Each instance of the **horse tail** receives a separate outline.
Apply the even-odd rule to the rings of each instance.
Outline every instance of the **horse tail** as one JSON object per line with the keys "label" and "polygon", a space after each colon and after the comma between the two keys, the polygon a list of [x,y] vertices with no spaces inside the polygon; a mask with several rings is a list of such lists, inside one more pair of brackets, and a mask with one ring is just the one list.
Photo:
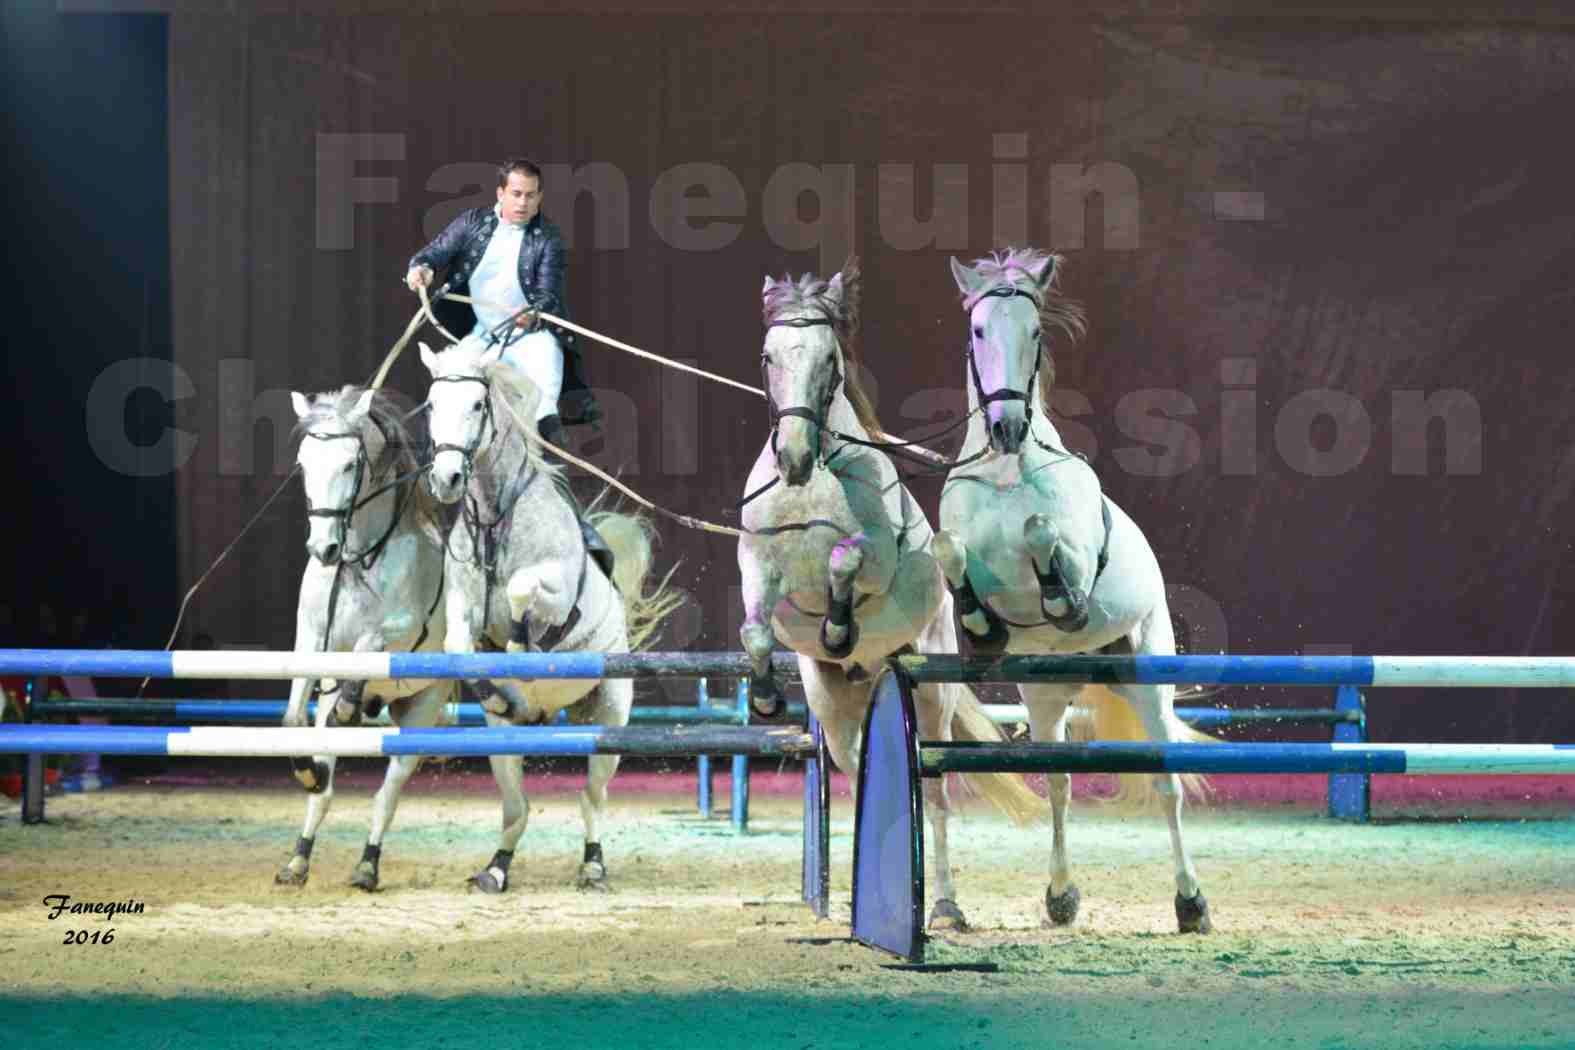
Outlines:
{"label": "horse tail", "polygon": [[652,572],[656,535],[647,518],[642,515],[613,511],[594,511],[586,517],[611,548],[615,560],[613,582],[620,592],[624,608],[628,646],[630,651],[638,651],[654,639],[665,619],[685,603],[685,594],[670,583],[676,565],[651,587],[650,578]]}
{"label": "horse tail", "polygon": [[[1066,734],[1069,740],[1147,741],[1149,737],[1141,720],[1129,702],[1119,694],[1102,685],[1088,685],[1079,696],[1080,703],[1070,710]],[[1152,774],[1118,774],[1118,791],[1106,801],[1124,805],[1144,806],[1157,796]],[[1220,739],[1197,731],[1183,722],[1171,711],[1166,711],[1166,717],[1171,737],[1181,743],[1218,743]],[[1209,780],[1201,774],[1178,774],[1186,798],[1205,801],[1209,794]]]}
{"label": "horse tail", "polygon": [[[1021,826],[1043,821],[1050,813],[1050,803],[1031,789],[1023,775],[1004,773],[961,774],[968,788],[987,799],[1017,824]],[[987,742],[1003,742],[1005,737],[1001,729],[990,718],[971,688],[955,683],[944,688],[955,689],[958,699],[951,724],[953,739]]]}

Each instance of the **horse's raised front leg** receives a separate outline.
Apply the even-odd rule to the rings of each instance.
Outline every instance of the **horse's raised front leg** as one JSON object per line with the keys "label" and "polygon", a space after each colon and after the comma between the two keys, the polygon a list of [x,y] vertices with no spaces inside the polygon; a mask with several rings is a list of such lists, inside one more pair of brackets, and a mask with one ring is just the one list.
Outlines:
{"label": "horse's raised front leg", "polygon": [[[478,580],[461,579],[466,567],[450,563],[449,570],[450,580],[445,598],[445,614],[447,627],[444,640],[444,651],[449,654],[469,655],[475,652],[477,631],[485,616],[485,610],[473,608],[473,594],[483,593],[485,589]],[[460,686],[463,695],[480,704],[485,714],[496,714],[507,718],[512,709],[510,699],[501,693],[490,679],[461,679]]]}
{"label": "horse's raised front leg", "polygon": [[771,655],[775,640],[771,622],[775,608],[781,597],[781,575],[771,566],[760,563],[749,557],[741,557],[740,562],[745,619],[740,631],[741,644],[750,657],[752,672],[750,703],[752,710],[762,718],[777,718],[785,709],[785,705],[771,666]]}
{"label": "horse's raised front leg", "polygon": [[1040,588],[1041,612],[1051,625],[1067,633],[1076,633],[1086,628],[1089,618],[1089,596],[1068,577],[1076,577],[1071,570],[1072,554],[1060,538],[1057,528],[1045,514],[1034,514],[1024,522],[1023,536]]}
{"label": "horse's raised front leg", "polygon": [[[1049,922],[1061,926],[1070,925],[1076,918],[1080,904],[1080,891],[1071,879],[1066,840],[1066,819],[1070,800],[1071,777],[1065,772],[1047,774],[1053,829],[1050,881],[1046,889],[1045,900]],[[1025,684],[1019,686],[1019,693],[1029,713],[1031,739],[1037,742],[1065,743],[1068,708],[1084,686],[1080,684]]]}
{"label": "horse's raised front leg", "polygon": [[[574,587],[577,582],[567,576],[563,563],[559,561],[520,569],[511,575],[505,588],[510,610],[510,618],[507,652],[520,652],[542,649],[540,640],[564,626],[574,611]],[[529,696],[517,684],[501,682],[487,683],[494,689],[487,710],[501,715],[515,724],[540,724],[548,713],[539,707],[532,708]]]}
{"label": "horse's raised front leg", "polygon": [[833,660],[844,659],[852,653],[858,642],[859,628],[853,617],[855,582],[866,561],[865,542],[861,534],[838,541],[828,557],[828,588],[827,611],[822,621],[820,633],[820,643],[826,654]]}
{"label": "horse's raised front leg", "polygon": [[980,601],[967,575],[967,549],[961,538],[949,530],[940,530],[935,534],[931,549],[944,574],[955,603],[959,619],[976,653],[998,653],[1004,651],[1010,636],[1008,628],[997,615]]}

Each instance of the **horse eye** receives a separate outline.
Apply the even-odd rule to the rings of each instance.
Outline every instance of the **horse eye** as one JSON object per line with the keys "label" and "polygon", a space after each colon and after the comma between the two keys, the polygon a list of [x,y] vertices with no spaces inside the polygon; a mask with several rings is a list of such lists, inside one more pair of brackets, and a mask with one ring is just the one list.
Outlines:
{"label": "horse eye", "polygon": [[973,326],[973,334],[975,338],[983,339],[984,334],[982,326]]}
{"label": "horse eye", "polygon": [[350,473],[353,468],[353,463],[346,463],[342,468],[342,473]]}
{"label": "horse eye", "polygon": [[480,411],[483,407],[482,401],[478,400],[473,404],[472,411]]}
{"label": "horse eye", "polygon": [[1031,338],[1037,341],[1041,338],[1041,333],[1040,329],[1036,327],[1032,332]]}

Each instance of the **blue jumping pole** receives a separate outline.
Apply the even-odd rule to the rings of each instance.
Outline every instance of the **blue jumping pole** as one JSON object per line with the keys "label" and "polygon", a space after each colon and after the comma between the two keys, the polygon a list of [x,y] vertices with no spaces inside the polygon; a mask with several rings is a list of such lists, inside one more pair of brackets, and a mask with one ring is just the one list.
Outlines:
{"label": "blue jumping pole", "polygon": [[[704,754],[697,756],[697,809],[702,819],[709,819],[712,815],[713,783],[713,771],[710,757]],[[707,679],[702,677],[698,681],[697,705],[702,708],[708,708],[710,704]]]}
{"label": "blue jumping pole", "polygon": [[[1370,775],[1365,773],[1334,773],[1328,775],[1328,815],[1334,819],[1366,824],[1370,817]],[[1359,720],[1334,722],[1332,742],[1336,744],[1365,744],[1367,740],[1364,697],[1359,687],[1345,684],[1336,690],[1335,711],[1357,713]]]}
{"label": "blue jumping pole", "polygon": [[[740,833],[747,832],[749,804],[749,757],[745,755],[734,755],[732,762],[730,783],[731,791],[731,819],[734,830]],[[749,696],[750,680],[746,677],[739,677],[736,693],[736,706],[740,719],[747,725],[749,717]]]}

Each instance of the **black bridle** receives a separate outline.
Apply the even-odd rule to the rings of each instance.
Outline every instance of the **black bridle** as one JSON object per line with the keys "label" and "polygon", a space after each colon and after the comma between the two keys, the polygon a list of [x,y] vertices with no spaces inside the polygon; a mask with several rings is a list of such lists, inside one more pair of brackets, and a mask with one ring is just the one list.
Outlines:
{"label": "black bridle", "polygon": [[432,462],[441,452],[454,451],[461,453],[463,464],[463,483],[467,488],[473,473],[475,454],[498,433],[492,406],[490,381],[484,376],[436,376],[432,383],[451,382],[473,382],[479,384],[484,392],[481,401],[483,417],[474,439],[467,445],[435,444],[432,449]]}
{"label": "black bridle", "polygon": [[[379,486],[364,498],[359,495],[369,473],[373,482],[381,476],[394,450],[394,445],[387,431],[375,416],[368,415],[366,419],[377,428],[383,439],[383,452],[377,465],[371,467],[364,437],[360,431],[325,433],[308,431],[304,437],[322,441],[353,440],[356,444],[355,473],[349,498],[341,508],[315,508],[307,496],[308,517],[330,518],[338,523],[338,540],[341,551],[338,563],[369,567],[376,560],[397,526],[402,514],[406,493],[403,483],[422,471],[397,477]],[[395,509],[382,536],[362,551],[352,553],[349,547],[349,523],[354,514],[391,487],[397,490]]]}
{"label": "black bridle", "polygon": [[[974,352],[970,306],[970,330],[967,342],[967,357],[970,373],[981,411],[992,402],[1016,400],[1023,401],[1025,406],[1025,420],[1031,425],[1033,408],[1032,391],[1036,382],[1044,355],[1042,334],[1035,348],[1034,364],[1026,389],[1022,390],[1004,387],[988,393],[984,391]],[[1011,284],[995,288],[981,295],[972,305],[985,298],[1011,298],[1020,296],[1032,302],[1037,310],[1041,305],[1039,298],[1030,292]]]}
{"label": "black bridle", "polygon": [[[767,401],[770,442],[773,454],[776,455],[779,422],[782,417],[795,417],[807,420],[815,426],[815,453],[817,461],[823,465],[826,460],[823,445],[823,436],[828,430],[826,421],[837,393],[844,381],[838,358],[833,357],[833,373],[822,402],[818,409],[805,406],[778,407],[771,393],[769,374],[770,358],[763,352],[761,358],[762,385]],[[823,326],[834,328],[836,323],[827,316],[773,320],[766,325],[768,330],[773,327],[806,328]],[[833,433],[837,438],[843,435]]]}

